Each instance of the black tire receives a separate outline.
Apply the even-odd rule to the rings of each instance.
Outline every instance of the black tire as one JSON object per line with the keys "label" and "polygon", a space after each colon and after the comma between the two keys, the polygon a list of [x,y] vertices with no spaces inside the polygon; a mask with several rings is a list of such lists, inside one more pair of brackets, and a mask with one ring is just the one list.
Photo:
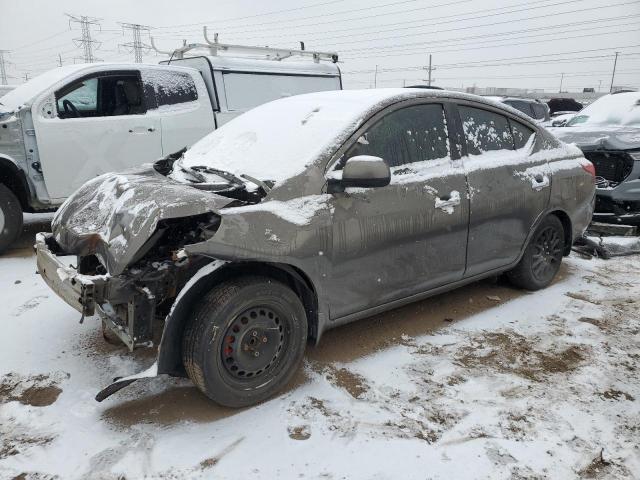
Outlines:
{"label": "black tire", "polygon": [[507,273],[507,277],[514,286],[533,291],[547,287],[553,280],[560,267],[564,250],[564,227],[556,215],[549,215],[539,224],[531,238],[520,261],[515,268]]}
{"label": "black tire", "polygon": [[219,404],[230,407],[241,407],[256,404],[276,394],[289,382],[302,361],[307,339],[307,320],[305,310],[298,296],[284,284],[266,277],[245,276],[222,283],[211,290],[196,307],[191,317],[187,320],[182,341],[182,359],[188,376],[203,393]]}
{"label": "black tire", "polygon": [[19,200],[11,190],[4,185],[0,183],[0,254],[4,252],[19,236],[22,230],[23,222],[23,215],[21,206]]}

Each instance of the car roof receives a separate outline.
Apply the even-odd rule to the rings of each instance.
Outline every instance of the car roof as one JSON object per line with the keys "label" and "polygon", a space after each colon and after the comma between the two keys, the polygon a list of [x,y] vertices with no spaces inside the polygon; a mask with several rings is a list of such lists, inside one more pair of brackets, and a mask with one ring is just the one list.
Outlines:
{"label": "car roof", "polygon": [[20,85],[3,96],[0,107],[0,111],[12,111],[18,108],[22,105],[28,105],[45,90],[53,86],[65,81],[68,77],[85,71],[89,74],[96,70],[102,70],[107,71],[131,69],[139,70],[143,69],[148,70],[156,69],[166,71],[166,69],[195,71],[191,68],[171,65],[172,66],[153,64],[125,63],[98,62],[100,63],[83,63],[66,65],[49,70],[31,79],[27,82]]}

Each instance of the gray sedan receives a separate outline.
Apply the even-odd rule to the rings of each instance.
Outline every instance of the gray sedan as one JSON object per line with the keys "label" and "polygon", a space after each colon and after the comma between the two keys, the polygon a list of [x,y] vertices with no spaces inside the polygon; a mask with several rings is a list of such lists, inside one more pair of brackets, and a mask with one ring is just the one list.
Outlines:
{"label": "gray sedan", "polygon": [[[99,401],[139,378],[161,374],[190,377],[202,392],[220,404],[237,407],[257,403],[282,390],[300,364],[307,343],[316,343],[327,329],[504,272],[516,286],[532,290],[549,286],[576,237],[581,235],[591,219],[594,197],[594,169],[577,148],[559,142],[530,118],[504,104],[454,92],[412,89],[382,89],[315,93],[282,99],[256,108],[213,132],[187,151],[170,155],[155,164],[118,174],[106,174],[87,183],[66,201],[54,218],[52,234],[39,234],[36,247],[39,272],[52,289],[83,315],[100,314],[105,330],[132,348],[152,345],[155,330],[162,329],[157,361],[148,371],[116,381],[96,396]],[[64,265],[60,255],[78,256],[76,268]]]}

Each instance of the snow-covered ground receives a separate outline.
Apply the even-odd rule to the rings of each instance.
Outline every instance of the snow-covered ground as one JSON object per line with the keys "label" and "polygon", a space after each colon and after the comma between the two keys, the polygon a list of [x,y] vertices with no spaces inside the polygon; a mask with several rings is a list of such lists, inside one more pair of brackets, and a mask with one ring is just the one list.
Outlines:
{"label": "snow-covered ground", "polygon": [[0,258],[0,478],[66,479],[199,478],[233,479],[318,478],[432,479],[640,478],[640,255],[605,260],[567,259],[559,278],[551,288],[532,294],[514,290],[499,281],[486,281],[329,332],[318,347],[309,349],[303,369],[287,392],[261,405],[243,410],[223,409],[209,402],[186,380],[163,377],[135,384],[100,404],[92,397],[115,376],[132,373],[152,364],[152,351],[138,350],[134,354],[104,342],[96,318],[79,325],[80,315],[57,298],[36,274],[27,236],[22,247]]}

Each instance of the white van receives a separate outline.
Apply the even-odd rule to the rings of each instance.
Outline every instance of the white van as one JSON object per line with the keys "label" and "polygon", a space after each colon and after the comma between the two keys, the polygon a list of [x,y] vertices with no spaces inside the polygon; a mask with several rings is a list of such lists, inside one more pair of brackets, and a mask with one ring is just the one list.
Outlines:
{"label": "white van", "polygon": [[[0,253],[21,233],[23,212],[52,211],[74,191],[89,179],[110,171],[117,171],[155,160],[189,146],[230,119],[258,105],[278,98],[317,91],[341,89],[341,77],[336,55],[303,51],[296,59],[283,60],[279,50],[247,47],[258,51],[264,58],[245,58],[211,55],[211,49],[206,50],[207,55],[198,55],[196,45],[181,50],[177,58],[158,65],[101,63],[69,65],[49,71],[14,89],[0,99]],[[186,50],[197,54],[186,58]],[[314,61],[304,60],[304,56],[313,56]]]}

